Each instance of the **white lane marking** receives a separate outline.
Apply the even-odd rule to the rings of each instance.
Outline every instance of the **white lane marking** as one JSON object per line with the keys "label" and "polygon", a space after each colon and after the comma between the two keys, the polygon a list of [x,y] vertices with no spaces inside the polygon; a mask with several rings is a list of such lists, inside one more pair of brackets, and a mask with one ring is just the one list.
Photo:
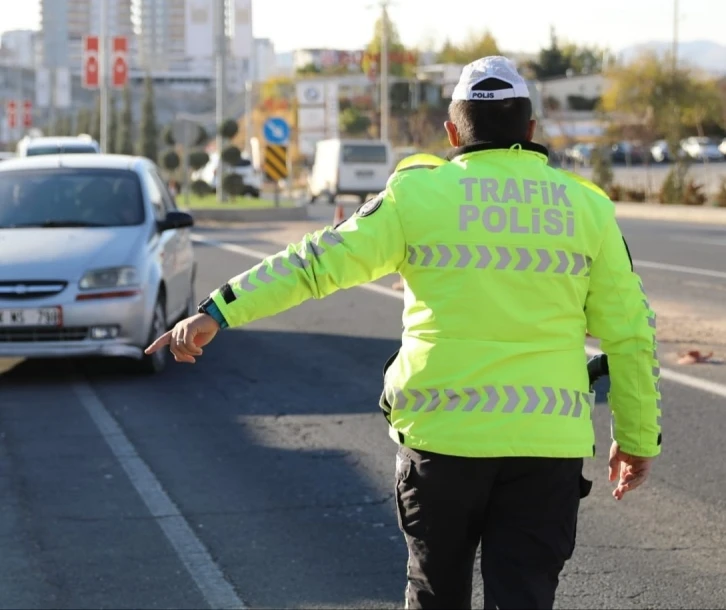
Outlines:
{"label": "white lane marking", "polygon": [[726,279],[726,272],[676,265],[646,261],[634,260],[633,262],[637,273],[637,268],[641,267],[681,273],[722,279]]}
{"label": "white lane marking", "polygon": [[96,425],[104,439],[149,511],[156,521],[199,589],[210,608],[231,609],[245,609],[246,607],[178,508],[164,490],[160,482],[137,452],[132,444],[91,386],[84,382],[75,382],[73,389],[80,402]]}
{"label": "white lane marking", "polygon": [[[672,382],[709,393],[726,399],[726,385],[683,374],[669,369],[661,368],[661,377]],[[219,248],[226,251],[239,254],[253,258],[263,259],[271,255],[235,244],[230,244],[201,238],[194,236],[194,241]],[[356,286],[358,287],[403,301],[403,293],[399,291],[373,283]],[[586,352],[590,355],[595,355],[602,352],[586,345]]]}

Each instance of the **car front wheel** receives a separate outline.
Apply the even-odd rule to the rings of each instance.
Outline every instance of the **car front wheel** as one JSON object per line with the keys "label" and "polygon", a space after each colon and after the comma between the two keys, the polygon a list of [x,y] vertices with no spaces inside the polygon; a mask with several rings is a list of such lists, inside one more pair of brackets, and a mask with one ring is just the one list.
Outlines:
{"label": "car front wheel", "polygon": [[[169,351],[167,347],[165,347],[150,355],[144,354],[143,358],[136,363],[138,372],[144,374],[156,374],[162,372],[166,367],[169,356]],[[168,330],[164,303],[162,298],[158,299],[154,309],[147,345],[149,345]]]}

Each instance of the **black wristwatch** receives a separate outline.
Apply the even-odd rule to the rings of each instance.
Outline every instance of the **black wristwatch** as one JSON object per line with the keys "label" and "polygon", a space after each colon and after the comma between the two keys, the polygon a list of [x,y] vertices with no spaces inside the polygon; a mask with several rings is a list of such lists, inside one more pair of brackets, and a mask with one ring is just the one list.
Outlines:
{"label": "black wristwatch", "polygon": [[226,320],[216,304],[211,297],[207,297],[201,302],[199,304],[197,309],[198,313],[208,315],[214,319],[219,325],[221,329],[227,328],[229,326]]}

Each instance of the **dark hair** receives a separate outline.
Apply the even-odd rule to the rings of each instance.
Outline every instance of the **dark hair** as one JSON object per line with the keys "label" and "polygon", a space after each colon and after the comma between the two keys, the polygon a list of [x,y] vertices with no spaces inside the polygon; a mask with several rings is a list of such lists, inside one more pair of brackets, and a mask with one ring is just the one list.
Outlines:
{"label": "dark hair", "polygon": [[[449,119],[456,125],[460,139],[460,146],[470,145],[476,142],[505,142],[520,141],[526,139],[530,121],[532,117],[532,104],[529,98],[511,98],[510,99],[491,101],[452,101],[449,108]],[[473,89],[480,91],[493,91],[510,88],[510,84],[495,78],[490,78],[477,84]]]}

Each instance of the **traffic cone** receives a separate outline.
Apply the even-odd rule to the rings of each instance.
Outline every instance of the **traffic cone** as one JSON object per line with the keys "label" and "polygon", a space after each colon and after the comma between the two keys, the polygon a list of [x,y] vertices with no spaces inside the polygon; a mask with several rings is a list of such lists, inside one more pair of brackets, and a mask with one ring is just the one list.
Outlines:
{"label": "traffic cone", "polygon": [[333,222],[333,225],[336,226],[343,222],[345,218],[344,210],[342,204],[337,204],[335,210]]}

